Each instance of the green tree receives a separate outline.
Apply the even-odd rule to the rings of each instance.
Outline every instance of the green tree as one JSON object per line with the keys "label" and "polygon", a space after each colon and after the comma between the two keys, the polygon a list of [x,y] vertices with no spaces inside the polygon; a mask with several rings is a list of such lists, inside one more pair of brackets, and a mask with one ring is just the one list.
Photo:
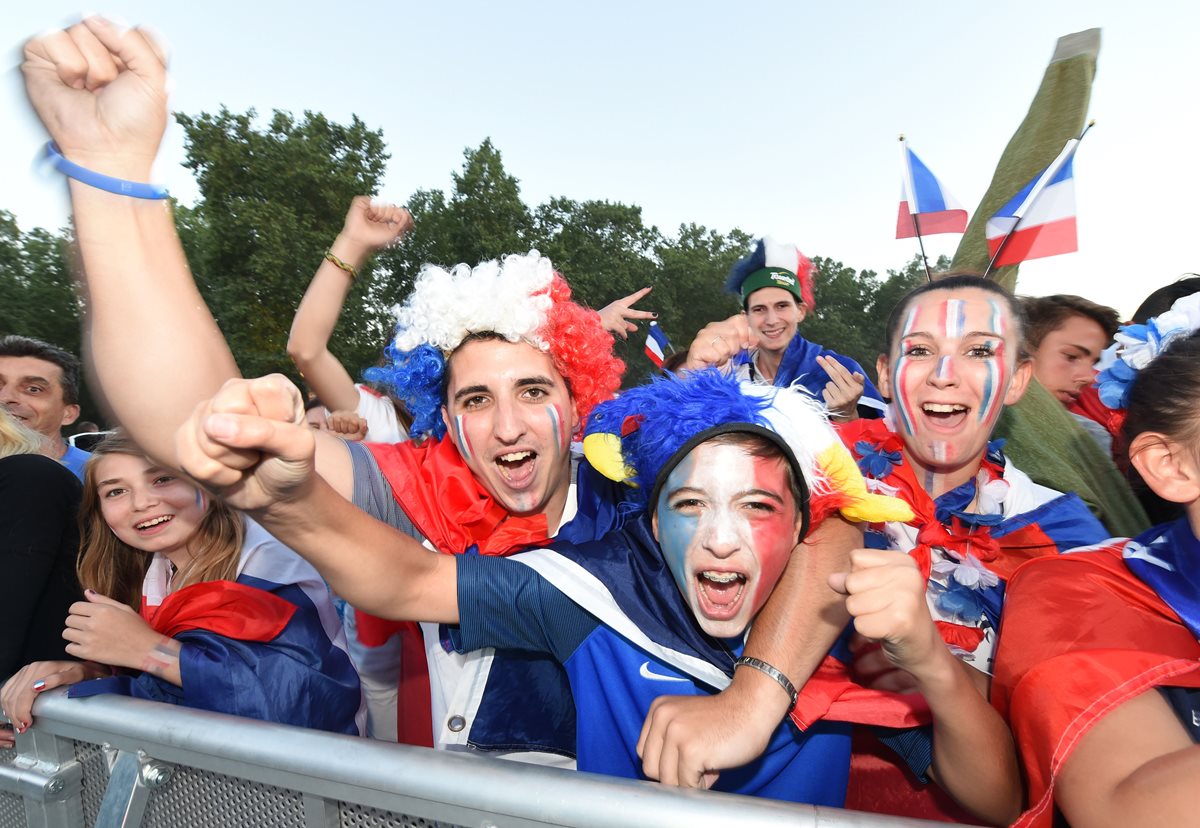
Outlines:
{"label": "green tree", "polygon": [[[179,211],[178,226],[198,284],[245,374],[256,375],[274,371],[296,374],[284,350],[294,311],[325,251],[337,232],[353,195],[376,193],[388,157],[381,132],[370,129],[356,117],[346,126],[307,111],[299,121],[288,113],[276,111],[263,129],[255,126],[255,111],[237,114],[222,108],[218,114],[175,115],[185,132],[186,166],[195,172],[201,196],[194,208]],[[382,331],[386,329],[387,308],[371,302],[371,274],[368,267],[346,305],[329,347],[348,367],[369,363],[379,351]]]}
{"label": "green tree", "polygon": [[452,174],[454,189],[447,206],[453,219],[450,236],[457,257],[456,261],[473,263],[527,250],[531,220],[530,211],[520,197],[519,181],[505,171],[500,153],[488,137],[477,149],[464,151],[465,161],[461,172]]}
{"label": "green tree", "polygon": [[68,259],[69,233],[65,230],[55,234],[39,227],[22,234],[11,213],[0,211],[0,334],[16,333],[41,339],[78,354],[81,336],[80,321],[82,307],[76,292]]}
{"label": "green tree", "polygon": [[[377,259],[376,279],[368,288],[367,297],[373,306],[388,311],[378,317],[376,356],[391,327],[390,310],[408,294],[422,265],[430,262],[447,268],[463,262],[471,264],[529,250],[532,245],[528,238],[532,222],[530,211],[521,199],[518,180],[505,171],[501,154],[488,138],[478,148],[465,150],[461,172],[452,173],[453,188],[448,196],[443,190],[418,190],[408,199],[407,206],[414,216],[415,226],[401,244],[381,252]],[[373,357],[363,365],[376,361]]]}
{"label": "green tree", "polygon": [[872,299],[881,284],[876,272],[867,270],[857,271],[841,262],[818,256],[812,258],[817,270],[815,281],[815,312],[809,314],[801,324],[800,331],[805,338],[856,360],[865,367],[873,366],[877,354],[871,346],[873,328],[879,323],[871,315]]}
{"label": "green tree", "polygon": [[[817,312],[808,316],[801,326],[801,331],[806,338],[854,359],[866,369],[868,377],[875,381],[875,364],[878,356],[887,350],[885,326],[891,310],[903,295],[927,279],[919,256],[915,256],[901,270],[889,270],[886,279],[869,270],[856,271],[840,262],[820,257],[813,257],[818,270],[816,285]],[[936,271],[949,267],[949,258],[941,256],[935,266]]]}
{"label": "green tree", "polygon": [[[77,355],[81,354],[81,323],[84,307],[73,278],[70,252],[73,238],[69,228],[52,233],[40,227],[22,233],[11,213],[0,209],[0,336],[13,333],[44,340]],[[81,419],[100,421],[99,409],[94,402],[85,381],[80,394]]]}
{"label": "green tree", "polygon": [[752,238],[738,229],[723,233],[692,223],[680,224],[675,238],[663,238],[655,252],[660,264],[653,291],[647,301],[660,315],[659,322],[677,350],[686,349],[700,329],[710,322],[727,318],[741,310],[738,299],[725,291],[724,285],[729,269],[748,249]]}

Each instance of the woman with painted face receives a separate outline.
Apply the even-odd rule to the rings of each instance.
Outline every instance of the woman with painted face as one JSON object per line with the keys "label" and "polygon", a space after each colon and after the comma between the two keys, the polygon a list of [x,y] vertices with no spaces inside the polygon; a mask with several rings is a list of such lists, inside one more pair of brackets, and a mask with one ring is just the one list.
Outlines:
{"label": "woman with painted face", "polygon": [[0,703],[19,734],[32,722],[32,705],[39,692],[70,684],[72,697],[111,692],[226,713],[359,735],[361,698],[358,680],[345,651],[344,636],[324,584],[313,568],[263,530],[170,471],[153,464],[120,432],[97,445],[86,467],[80,518],[82,548],[78,563],[79,582],[86,588],[84,600],[71,605],[64,633],[67,654],[80,660],[33,662],[14,675],[0,692]]}
{"label": "woman with painted face", "polygon": [[1012,724],[1029,782],[1028,808],[1018,825],[1051,826],[1059,813],[1076,828],[1116,825],[1196,825],[1195,784],[1200,770],[1200,444],[1200,303],[1193,302],[1185,325],[1160,340],[1127,329],[1116,360],[1124,364],[1111,381],[1128,387],[1124,436],[1128,441],[1130,461],[1156,495],[1183,507],[1185,516],[1137,536],[1022,566],[1010,581],[993,700]]}
{"label": "woman with painted face", "polygon": [[[896,495],[913,507],[913,520],[875,524],[866,532],[866,546],[905,554],[904,563],[914,565],[926,583],[926,603],[947,646],[969,668],[980,692],[987,697],[1007,578],[1021,562],[1106,538],[1108,534],[1075,494],[1063,494],[1037,485],[1005,459],[1000,442],[990,442],[991,433],[1003,407],[1021,398],[1033,369],[1022,349],[1022,315],[1012,295],[995,283],[973,275],[953,275],[917,288],[898,303],[887,323],[889,350],[877,363],[880,391],[892,401],[887,420],[857,420],[838,429],[873,491]],[[900,779],[883,747],[856,743],[856,767],[847,806],[867,810],[942,818],[963,816],[932,786],[922,787],[915,778]],[[898,669],[895,649],[858,640],[855,667],[860,679],[877,689],[906,692],[917,689],[910,674]]]}

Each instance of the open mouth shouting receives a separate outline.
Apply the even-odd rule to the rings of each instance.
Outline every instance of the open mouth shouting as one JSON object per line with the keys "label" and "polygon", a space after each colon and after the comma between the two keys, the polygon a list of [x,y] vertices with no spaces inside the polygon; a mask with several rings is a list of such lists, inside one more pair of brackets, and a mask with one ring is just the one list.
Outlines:
{"label": "open mouth shouting", "polygon": [[538,456],[538,452],[528,449],[509,452],[499,455],[495,458],[494,462],[500,476],[509,487],[515,490],[520,490],[528,487],[532,482],[535,475]]}
{"label": "open mouth shouting", "polygon": [[737,616],[745,598],[748,579],[744,573],[733,571],[705,570],[696,573],[697,607],[704,616],[712,620],[719,621],[729,620]]}
{"label": "open mouth shouting", "polygon": [[935,431],[950,433],[958,431],[966,421],[971,410],[969,406],[955,403],[926,402],[921,407],[921,411],[930,428]]}

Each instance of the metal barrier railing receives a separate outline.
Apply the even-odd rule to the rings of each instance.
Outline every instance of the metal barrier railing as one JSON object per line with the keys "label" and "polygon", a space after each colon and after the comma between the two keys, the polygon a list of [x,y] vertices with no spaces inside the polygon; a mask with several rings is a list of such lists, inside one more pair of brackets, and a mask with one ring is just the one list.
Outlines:
{"label": "metal barrier railing", "polygon": [[595,828],[680,825],[769,826],[840,828],[928,825],[932,823],[702,791],[685,791],[654,784],[367,740],[115,696],[68,700],[64,691],[49,691],[36,702],[36,724],[17,739],[16,750],[0,751],[0,828],[75,828],[79,826],[169,828],[220,826],[301,826],[309,828],[387,828],[406,826],[577,826]]}

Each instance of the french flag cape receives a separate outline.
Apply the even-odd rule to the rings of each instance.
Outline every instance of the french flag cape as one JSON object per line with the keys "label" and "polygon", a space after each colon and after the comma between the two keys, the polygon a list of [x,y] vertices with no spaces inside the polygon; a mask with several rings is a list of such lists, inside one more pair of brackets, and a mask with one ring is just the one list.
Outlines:
{"label": "french flag cape", "polygon": [[652,321],[649,326],[645,346],[645,353],[657,368],[661,368],[667,352],[670,348],[669,340],[657,323]]}
{"label": "french flag cape", "polygon": [[142,615],[155,631],[181,642],[180,665],[182,688],[147,673],[101,678],[73,685],[68,694],[73,698],[112,693],[285,724],[361,736],[365,717],[358,678],[345,649],[345,637],[323,581],[311,566],[249,519],[236,581],[201,582],[168,594],[169,561],[156,555],[144,581]]}
{"label": "french flag cape", "polygon": [[[607,505],[581,510],[582,521],[574,532],[561,532],[548,548],[523,553],[515,559],[536,570],[560,591],[638,647],[719,692],[730,684],[736,659],[726,644],[703,633],[682,596],[650,530],[649,518],[640,506],[626,501],[615,508]],[[927,720],[927,710],[915,712],[909,702],[895,695],[868,690],[850,680],[847,664],[850,654],[843,641],[838,642],[810,681],[803,686],[792,718],[802,730],[821,720],[910,728]]]}
{"label": "french flag cape", "polygon": [[1009,581],[1008,604],[992,691],[992,702],[1012,726],[1027,775],[1029,807],[1015,825],[1049,827],[1054,821],[1054,788],[1057,777],[1079,741],[1104,716],[1119,705],[1155,687],[1200,688],[1200,544],[1185,519],[1153,528],[1133,540],[1117,539],[1051,559],[1035,561],[1021,567]]}
{"label": "french flag cape", "polygon": [[[524,517],[511,515],[475,478],[451,440],[446,438],[415,445],[410,442],[395,445],[371,444],[367,446],[391,486],[397,504],[435,549],[445,554],[509,555],[526,548],[546,545],[551,533],[544,515]],[[490,750],[536,749],[574,756],[575,711],[567,678],[560,665],[548,657],[493,658],[487,678],[488,718],[477,717],[470,728],[471,745]],[[417,623],[390,621],[356,610],[359,640],[367,646],[380,646],[393,634],[400,632],[401,652],[399,742],[432,747],[431,693],[426,652],[421,632]],[[600,476],[583,460],[577,469],[577,515],[560,529],[557,537],[574,541],[593,540],[614,524],[627,489]],[[530,686],[539,686],[543,709],[536,712],[536,721],[520,722],[530,712],[520,706]],[[515,745],[513,735],[519,735],[526,741]],[[501,713],[507,704],[512,715]]]}
{"label": "french flag cape", "polygon": [[1028,260],[1077,251],[1076,215],[1073,173],[1073,157],[1079,140],[1071,139],[1053,163],[1032,180],[991,218],[987,221],[985,232],[990,256],[995,256],[1003,243],[1003,250],[993,266],[1002,267]]}
{"label": "french flag cape", "polygon": [[[1076,494],[1062,494],[1037,486],[1004,458],[998,441],[990,444],[980,467],[987,481],[1008,484],[997,514],[976,515],[966,512],[977,496],[978,477],[932,500],[903,454],[903,442],[883,420],[858,420],[836,426],[839,435],[850,450],[867,480],[868,489],[896,495],[912,507],[914,520],[906,524],[870,524],[864,541],[867,547],[900,549],[912,557],[928,580],[937,561],[966,561],[968,553],[995,581],[993,586],[967,587],[948,577],[944,607],[958,606],[961,616],[944,609],[933,611],[936,628],[949,646],[972,655],[977,663],[985,663],[1007,607],[1005,601],[1007,581],[1021,564],[1106,538],[1107,533]],[[896,764],[889,750],[867,733],[856,733],[847,808],[942,821],[973,821],[938,786],[923,785]],[[941,589],[941,583],[929,587],[933,596]],[[905,696],[914,705],[921,697]],[[943,607],[941,597],[932,606]]]}
{"label": "french flag cape", "polygon": [[[881,417],[886,409],[886,404],[866,372],[857,361],[811,342],[798,333],[788,345],[773,382],[776,387],[801,386],[820,402],[824,387],[830,380],[829,376],[816,360],[819,355],[834,359],[852,373],[860,373],[864,378],[864,389],[859,401],[860,415],[868,417]],[[753,369],[753,353],[744,351],[733,358],[734,368],[745,372]]]}
{"label": "french flag cape", "polygon": [[916,237],[918,227],[913,215],[918,216],[920,236],[949,233],[965,233],[968,221],[967,212],[942,185],[929,169],[905,143],[901,141],[902,153],[902,184],[896,231],[896,239]]}

